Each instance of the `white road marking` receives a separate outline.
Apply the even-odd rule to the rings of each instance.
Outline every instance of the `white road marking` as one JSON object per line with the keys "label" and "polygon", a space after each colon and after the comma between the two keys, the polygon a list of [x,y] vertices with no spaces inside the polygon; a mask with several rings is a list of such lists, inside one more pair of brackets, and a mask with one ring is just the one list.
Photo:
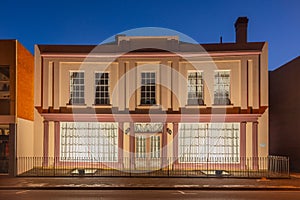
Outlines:
{"label": "white road marking", "polygon": [[181,191],[177,191],[181,194],[185,194],[185,192]]}
{"label": "white road marking", "polygon": [[20,194],[25,193],[31,190],[22,190],[24,191],[20,191],[16,192],[16,194]]}

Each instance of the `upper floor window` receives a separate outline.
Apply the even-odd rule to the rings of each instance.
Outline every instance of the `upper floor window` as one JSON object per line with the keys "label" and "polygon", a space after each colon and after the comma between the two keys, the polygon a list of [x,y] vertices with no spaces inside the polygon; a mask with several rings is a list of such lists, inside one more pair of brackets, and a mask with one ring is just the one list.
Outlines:
{"label": "upper floor window", "polygon": [[0,99],[9,99],[10,97],[10,73],[9,66],[0,66]]}
{"label": "upper floor window", "polygon": [[95,75],[95,104],[106,104],[106,105],[110,104],[109,91],[109,73],[105,72],[96,72]]}
{"label": "upper floor window", "polygon": [[226,70],[217,70],[219,71],[215,71],[214,80],[214,104],[219,105],[229,105],[231,104],[230,97],[230,71]]}
{"label": "upper floor window", "polygon": [[141,105],[152,105],[156,104],[156,83],[155,72],[142,72],[141,75]]}
{"label": "upper floor window", "polygon": [[204,103],[204,92],[203,81],[202,72],[188,72],[188,104],[191,105],[203,105]]}
{"label": "upper floor window", "polygon": [[70,74],[70,97],[69,104],[73,105],[76,104],[83,104],[85,103],[84,88],[85,90],[84,81],[84,72],[80,71],[71,71]]}

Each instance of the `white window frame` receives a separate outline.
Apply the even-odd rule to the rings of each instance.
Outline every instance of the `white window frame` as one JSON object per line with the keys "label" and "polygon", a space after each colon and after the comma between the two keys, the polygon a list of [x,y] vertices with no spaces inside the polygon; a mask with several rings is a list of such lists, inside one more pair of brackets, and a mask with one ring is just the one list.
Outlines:
{"label": "white window frame", "polygon": [[[217,105],[230,105],[231,103],[231,93],[230,89],[231,85],[231,74],[230,70],[216,70],[214,73],[214,104]],[[222,77],[222,73],[223,75],[225,77]]]}
{"label": "white window frame", "polygon": [[[187,74],[187,105],[204,105],[204,86],[203,71],[198,71],[192,70],[194,71],[189,70]],[[195,74],[195,79],[190,79],[192,74]]]}
{"label": "white window frame", "polygon": [[[70,90],[69,97],[69,105],[81,105],[85,104],[85,72],[80,70],[81,71],[76,70],[78,71],[71,70],[70,72],[69,70],[69,92]],[[79,81],[78,83],[74,83],[73,73],[83,73],[83,77],[79,77],[78,79]],[[79,80],[83,80],[82,82]]]}
{"label": "white window frame", "polygon": [[[95,90],[94,95],[95,99],[94,104],[97,105],[110,105],[110,73],[106,71],[104,71],[102,72],[98,71],[94,73],[95,86]],[[101,78],[97,80],[97,74],[102,74],[100,77]],[[106,78],[105,76],[103,80],[102,77],[103,79],[102,75],[105,74],[109,75]],[[101,83],[101,81],[107,81],[107,85],[106,83]],[[100,88],[98,91],[98,87]]]}
{"label": "white window frame", "polygon": [[160,152],[161,154],[160,148],[161,150],[160,144],[161,146],[160,142],[161,144],[161,139],[160,135],[151,135],[150,138],[150,150],[151,158],[159,158],[161,157]]}
{"label": "white window frame", "polygon": [[[157,82],[156,73],[155,71],[142,71],[140,74],[141,78],[141,82],[140,99],[140,105],[156,105],[157,103],[156,94],[157,90],[156,83]],[[145,73],[146,77],[143,77],[143,73],[144,75]],[[149,78],[146,74],[150,74]],[[150,80],[154,79],[154,83]],[[147,90],[148,86],[150,89],[151,90]],[[145,87],[145,90],[143,90],[143,87]],[[154,74],[154,77],[151,76]]]}

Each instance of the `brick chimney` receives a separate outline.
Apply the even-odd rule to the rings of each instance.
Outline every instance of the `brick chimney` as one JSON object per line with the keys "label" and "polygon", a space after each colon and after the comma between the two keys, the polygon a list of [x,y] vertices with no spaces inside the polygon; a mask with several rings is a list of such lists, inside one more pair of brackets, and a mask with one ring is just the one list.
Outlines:
{"label": "brick chimney", "polygon": [[235,24],[236,38],[236,43],[247,43],[247,34],[248,18],[246,17],[240,17],[236,20]]}

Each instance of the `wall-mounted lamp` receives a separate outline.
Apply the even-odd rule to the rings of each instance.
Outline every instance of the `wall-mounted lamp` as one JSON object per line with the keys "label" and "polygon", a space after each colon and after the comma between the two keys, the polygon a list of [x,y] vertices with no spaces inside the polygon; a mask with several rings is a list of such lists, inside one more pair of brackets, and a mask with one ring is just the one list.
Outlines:
{"label": "wall-mounted lamp", "polygon": [[130,131],[130,128],[127,128],[125,131],[126,136]]}
{"label": "wall-mounted lamp", "polygon": [[171,135],[172,134],[172,130],[168,128],[166,129],[168,130],[166,130],[169,135]]}

